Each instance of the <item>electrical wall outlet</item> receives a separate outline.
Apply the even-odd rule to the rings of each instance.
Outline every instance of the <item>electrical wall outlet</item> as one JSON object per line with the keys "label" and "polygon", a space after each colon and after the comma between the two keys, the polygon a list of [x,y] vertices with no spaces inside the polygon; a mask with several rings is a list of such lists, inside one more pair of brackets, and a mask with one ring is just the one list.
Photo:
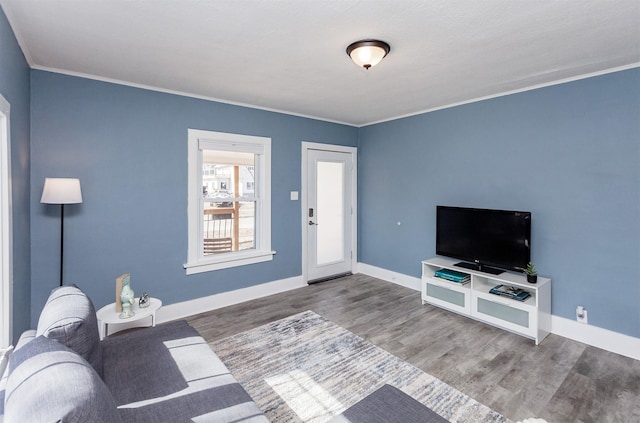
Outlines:
{"label": "electrical wall outlet", "polygon": [[588,319],[587,310],[582,306],[578,306],[576,309],[576,318],[577,322],[581,323],[588,324]]}

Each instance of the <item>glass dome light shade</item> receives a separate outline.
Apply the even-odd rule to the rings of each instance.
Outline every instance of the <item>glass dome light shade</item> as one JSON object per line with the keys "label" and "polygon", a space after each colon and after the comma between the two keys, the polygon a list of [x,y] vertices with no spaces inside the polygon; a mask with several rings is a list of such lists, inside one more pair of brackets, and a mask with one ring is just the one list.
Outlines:
{"label": "glass dome light shade", "polygon": [[390,46],[384,42],[376,40],[362,40],[351,44],[347,48],[347,53],[356,64],[367,69],[379,63],[390,51]]}

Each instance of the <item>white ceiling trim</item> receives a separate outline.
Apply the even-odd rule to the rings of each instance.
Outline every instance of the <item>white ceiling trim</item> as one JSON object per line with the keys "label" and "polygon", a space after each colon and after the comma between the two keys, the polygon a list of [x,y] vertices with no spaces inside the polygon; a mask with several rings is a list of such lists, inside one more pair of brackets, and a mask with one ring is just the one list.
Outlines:
{"label": "white ceiling trim", "polygon": [[98,81],[158,92],[186,97],[215,102],[271,112],[285,114],[293,116],[323,121],[355,127],[360,127],[350,123],[322,118],[314,116],[297,113],[292,111],[270,108],[239,102],[235,102],[223,99],[195,94],[141,84],[126,81],[107,78],[93,75],[58,69],[39,66],[31,66],[31,69],[39,70]]}
{"label": "white ceiling trim", "polygon": [[222,99],[194,94],[134,83],[63,70],[38,66],[31,66],[32,69],[61,74],[141,89],[220,103],[277,113],[349,126],[359,128],[419,115],[481,101],[510,95],[584,79],[636,68],[640,68],[640,61],[629,65],[617,67],[558,80],[514,90],[498,93],[491,95],[449,104],[408,114],[400,115],[385,119],[366,123],[358,125],[346,122],[328,119],[320,117],[302,114],[286,110],[282,110],[258,106],[246,103],[234,102]]}
{"label": "white ceiling trim", "polygon": [[472,103],[510,95],[562,84],[598,76],[636,68],[640,68],[640,61],[629,65],[621,66],[600,71],[585,74],[531,86],[481,97],[476,98],[420,111],[391,118],[372,122],[357,126],[362,127],[377,124],[428,113]]}

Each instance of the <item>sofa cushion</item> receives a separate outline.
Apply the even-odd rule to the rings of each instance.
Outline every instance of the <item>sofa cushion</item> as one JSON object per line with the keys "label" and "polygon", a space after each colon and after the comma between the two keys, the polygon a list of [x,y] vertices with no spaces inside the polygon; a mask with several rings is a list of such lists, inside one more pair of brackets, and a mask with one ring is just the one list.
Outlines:
{"label": "sofa cushion", "polygon": [[12,354],[9,361],[9,373],[6,384],[5,401],[5,422],[121,422],[117,408],[107,387],[89,363],[72,350],[53,340],[40,335]]}
{"label": "sofa cushion", "polygon": [[102,352],[95,309],[90,299],[77,286],[63,286],[52,291],[40,315],[36,332],[37,336],[43,335],[59,342],[76,352],[89,362],[99,375],[103,376]]}
{"label": "sofa cushion", "polygon": [[115,336],[103,340],[104,378],[105,383],[112,393],[124,422],[138,423],[162,421],[173,422],[244,422],[268,422],[260,409],[196,330],[184,321],[173,321],[152,327]]}

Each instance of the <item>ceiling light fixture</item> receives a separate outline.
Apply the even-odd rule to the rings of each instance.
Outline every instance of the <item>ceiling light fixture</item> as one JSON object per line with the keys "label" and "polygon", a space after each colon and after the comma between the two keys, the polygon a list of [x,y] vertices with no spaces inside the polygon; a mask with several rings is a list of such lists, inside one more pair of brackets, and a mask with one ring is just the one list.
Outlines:
{"label": "ceiling light fixture", "polygon": [[368,39],[358,41],[351,44],[347,47],[346,52],[357,65],[363,67],[368,70],[371,67],[379,63],[390,51],[390,46],[385,42],[377,40]]}

